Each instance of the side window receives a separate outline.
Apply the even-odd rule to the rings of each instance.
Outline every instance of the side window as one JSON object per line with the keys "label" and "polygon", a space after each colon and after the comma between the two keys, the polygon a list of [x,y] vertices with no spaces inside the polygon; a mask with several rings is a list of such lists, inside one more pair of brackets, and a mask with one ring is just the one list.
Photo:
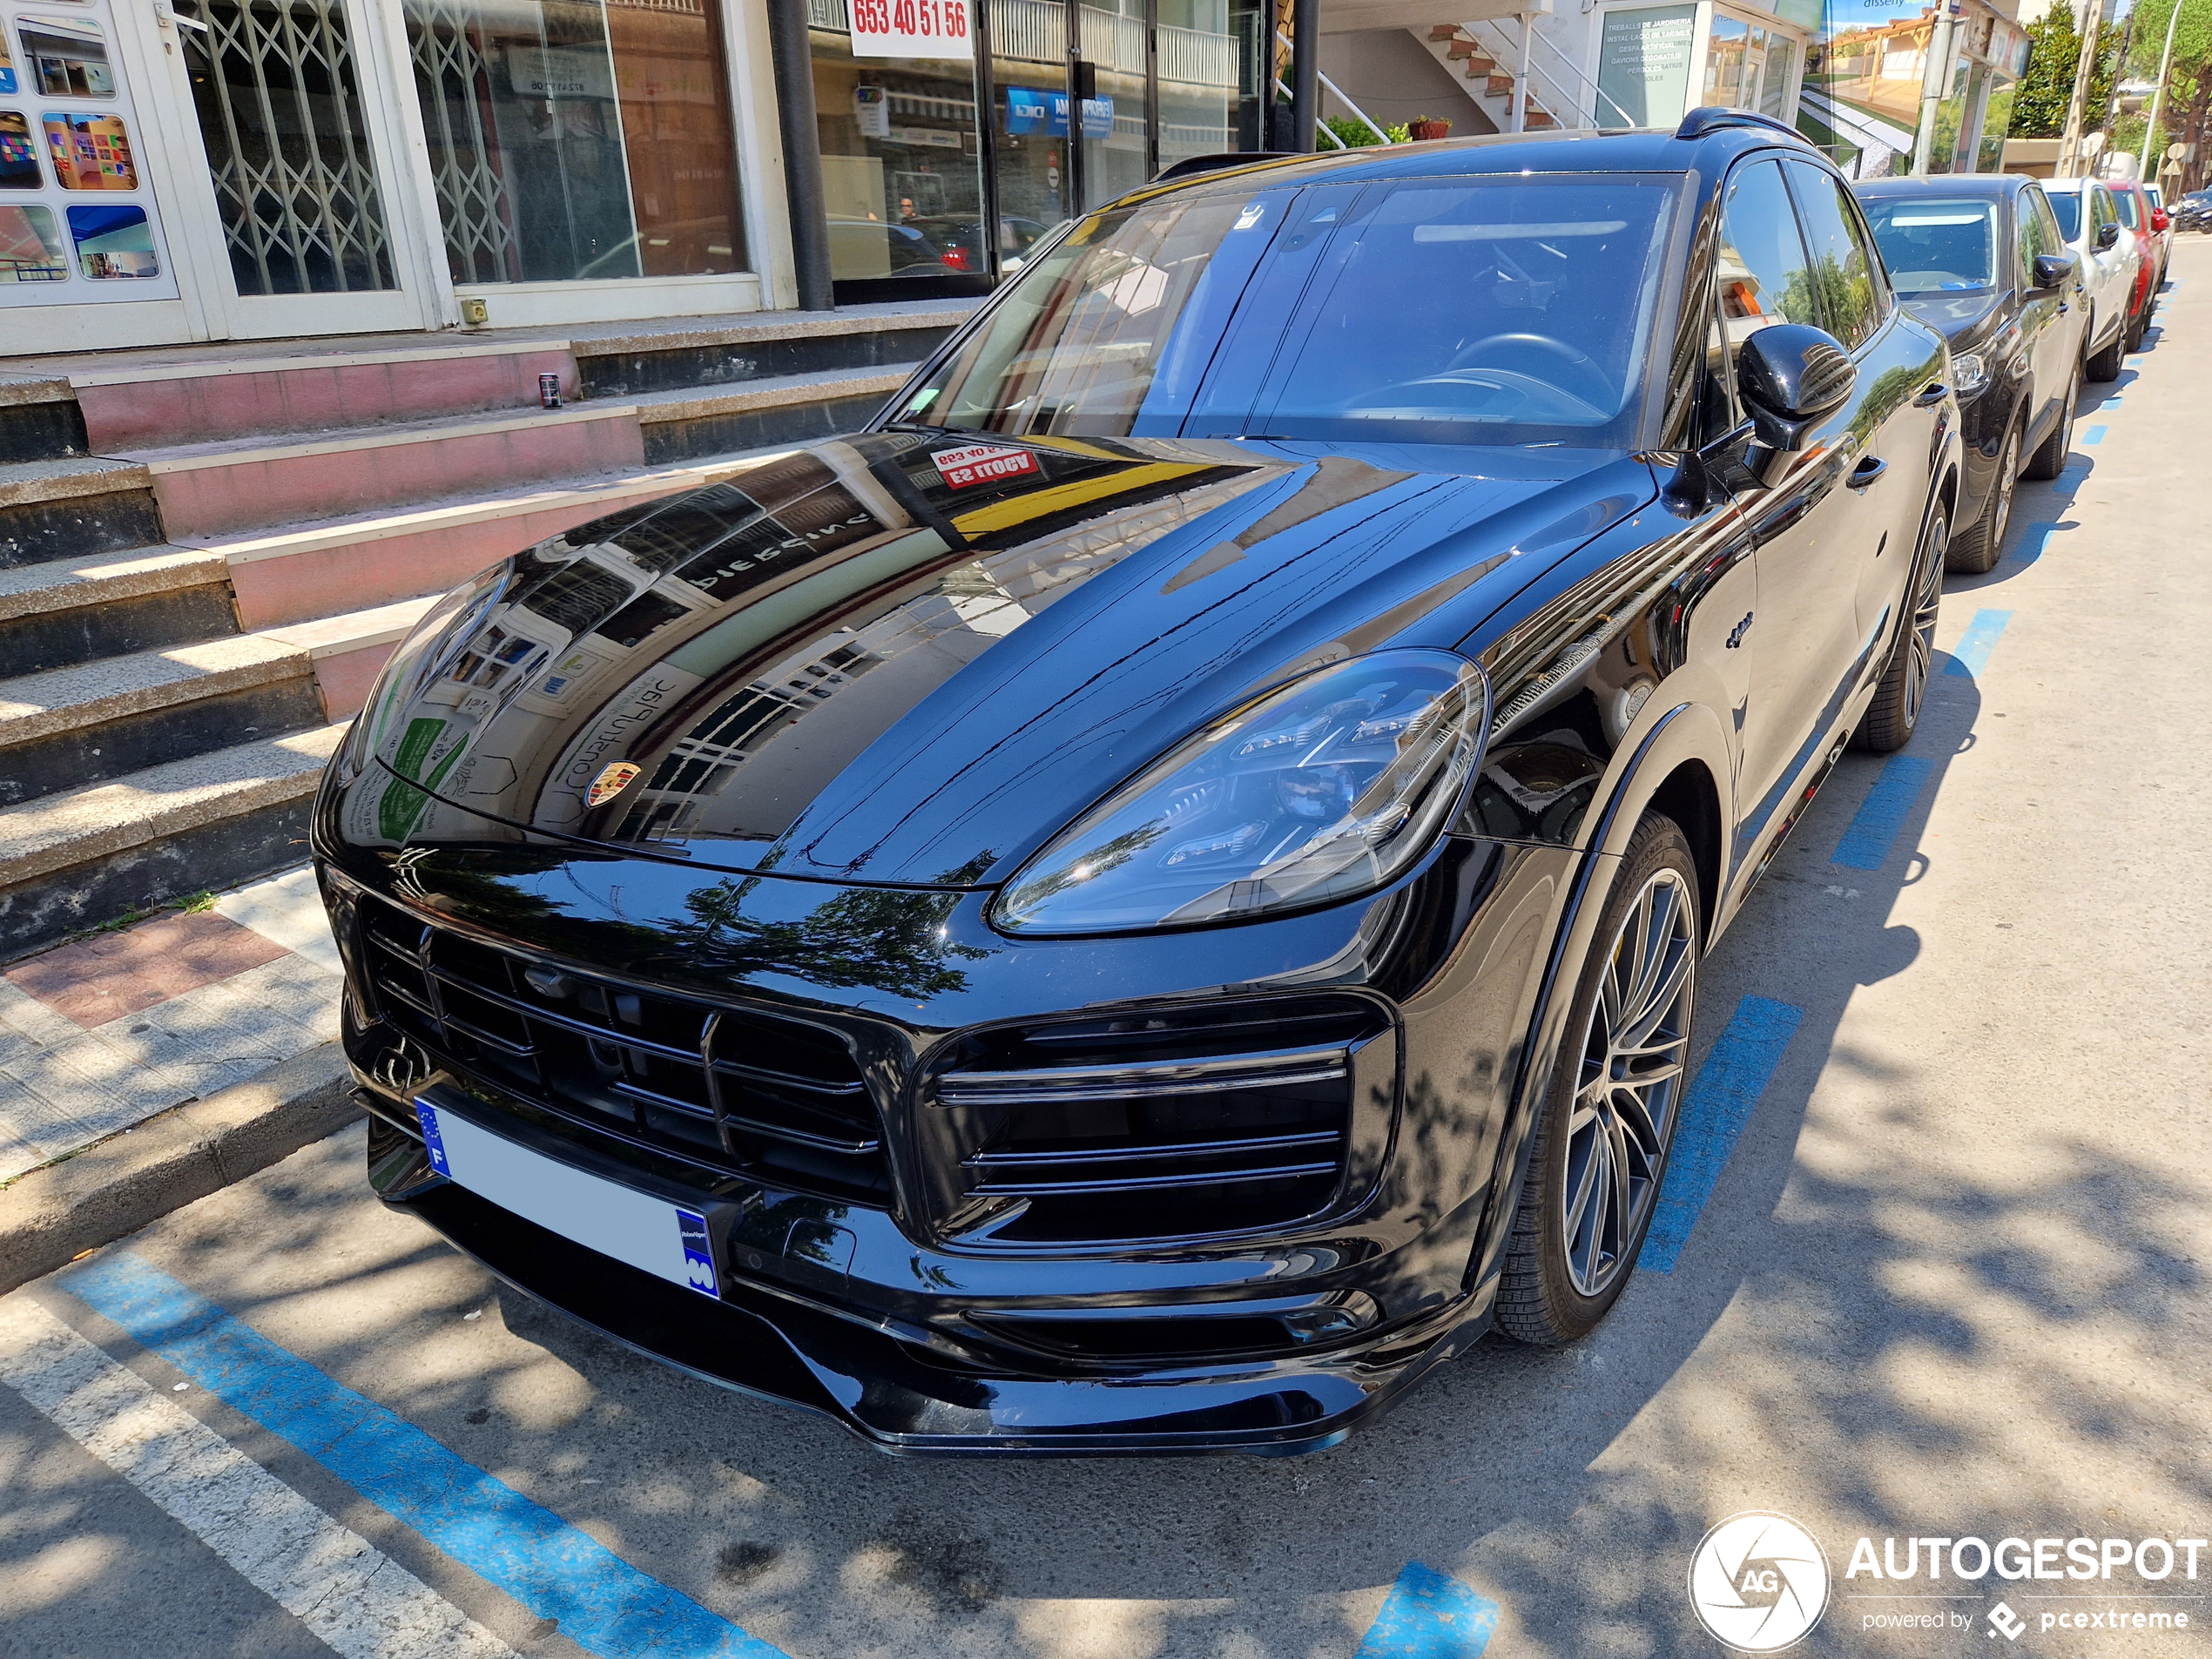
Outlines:
{"label": "side window", "polygon": [[2024,290],[2032,280],[2035,259],[2054,250],[2045,237],[2043,223],[2034,209],[2040,192],[2024,189],[2016,195],[2013,205],[2017,231],[2018,267],[2015,283]]}
{"label": "side window", "polygon": [[1720,311],[1733,381],[1733,358],[1741,341],[1760,328],[1786,322],[1820,324],[1820,318],[1798,223],[1776,161],[1761,159],[1739,167],[1728,182],[1716,260]]}
{"label": "side window", "polygon": [[2049,198],[2039,188],[2031,188],[2027,194],[2032,199],[2037,219],[2042,226],[2046,245],[2045,251],[2055,253],[2070,253],[2067,238],[2055,213]]}
{"label": "side window", "polygon": [[2091,192],[2092,225],[2100,230],[2106,224],[2117,222],[2117,214],[2108,193],[2102,187],[2093,187]]}
{"label": "side window", "polygon": [[1821,169],[1793,159],[1785,165],[1803,220],[1824,327],[1850,351],[1854,353],[1873,335],[1884,317],[1878,263],[1872,257],[1851,205],[1843,199],[1841,186]]}
{"label": "side window", "polygon": [[1705,371],[1698,402],[1697,442],[1701,446],[1715,442],[1733,429],[1737,421],[1729,336],[1723,315],[1718,294],[1709,310],[1709,325],[1705,352]]}

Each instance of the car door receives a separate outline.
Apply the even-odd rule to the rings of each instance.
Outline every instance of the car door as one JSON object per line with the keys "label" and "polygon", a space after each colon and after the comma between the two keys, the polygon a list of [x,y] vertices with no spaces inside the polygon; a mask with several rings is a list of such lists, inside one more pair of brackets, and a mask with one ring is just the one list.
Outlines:
{"label": "car door", "polygon": [[[1841,702],[1858,651],[1857,592],[1861,563],[1851,541],[1861,500],[1848,484],[1863,458],[1858,396],[1814,429],[1800,450],[1774,458],[1760,482],[1745,486],[1738,500],[1754,534],[1757,598],[1754,615],[1743,620],[1741,644],[1750,651],[1750,687],[1744,709],[1738,860],[1750,860],[1820,747],[1816,729]],[[1761,328],[1789,321],[1824,326],[1814,273],[1778,157],[1768,153],[1740,162],[1724,185],[1717,254],[1718,280],[1733,380],[1742,342]]]}
{"label": "car door", "polygon": [[2018,320],[2030,381],[2027,390],[2028,425],[2023,456],[2042,440],[2060,414],[2060,402],[2069,389],[2079,351],[2079,276],[2055,288],[2040,289],[2033,283],[2035,260],[2046,254],[2068,254],[2040,188],[2030,183],[2016,192],[2012,201],[2018,265],[2013,279],[2021,300]]}
{"label": "car door", "polygon": [[1846,430],[1857,450],[1844,490],[1831,504],[1838,556],[1854,563],[1853,611],[1858,626],[1851,662],[1862,674],[1877,658],[1917,543],[1938,421],[1945,416],[1945,365],[1940,347],[1923,330],[1900,322],[1882,264],[1857,203],[1837,175],[1810,161],[1792,158],[1784,164],[1817,280],[1824,325],[1851,354],[1857,372]]}
{"label": "car door", "polygon": [[[2087,244],[2097,266],[2093,325],[2095,339],[2101,342],[2110,339],[2115,330],[2124,328],[2128,314],[2133,272],[2127,265],[2125,239],[2119,236],[2118,211],[2103,186],[2091,183],[2083,192]],[[2104,245],[2107,226],[2114,236],[2108,246]]]}

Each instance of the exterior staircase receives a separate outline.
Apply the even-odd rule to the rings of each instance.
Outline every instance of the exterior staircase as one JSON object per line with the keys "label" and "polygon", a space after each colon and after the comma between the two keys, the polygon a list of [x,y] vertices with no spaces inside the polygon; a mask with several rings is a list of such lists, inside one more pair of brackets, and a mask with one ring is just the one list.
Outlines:
{"label": "exterior staircase", "polygon": [[[0,362],[0,961],[126,913],[295,864],[304,854],[307,813],[320,771],[391,651],[440,594],[503,556],[598,515],[714,480],[739,455],[849,430],[864,421],[976,303],[953,301],[600,328],[183,348]],[[557,376],[563,407],[541,408],[539,376]]]}
{"label": "exterior staircase", "polygon": [[1528,81],[1520,124],[1514,120],[1516,85],[1523,73],[1522,27],[1541,38],[1540,18],[1549,12],[1548,2],[1518,18],[1492,18],[1457,24],[1435,24],[1409,30],[1440,64],[1460,78],[1462,89],[1498,132],[1534,132],[1589,125],[1576,111],[1580,100],[1572,92],[1575,77],[1559,52],[1540,46]]}

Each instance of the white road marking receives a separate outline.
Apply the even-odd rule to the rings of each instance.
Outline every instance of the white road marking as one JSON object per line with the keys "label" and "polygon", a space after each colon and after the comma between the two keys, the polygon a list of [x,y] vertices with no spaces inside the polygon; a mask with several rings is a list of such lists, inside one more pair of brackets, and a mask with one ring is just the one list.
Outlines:
{"label": "white road marking", "polygon": [[469,1659],[513,1659],[512,1649],[371,1544],[334,1521],[35,1303],[20,1297],[0,1305],[0,1377],[46,1417],[142,1492],[346,1659],[408,1659],[431,1653]]}

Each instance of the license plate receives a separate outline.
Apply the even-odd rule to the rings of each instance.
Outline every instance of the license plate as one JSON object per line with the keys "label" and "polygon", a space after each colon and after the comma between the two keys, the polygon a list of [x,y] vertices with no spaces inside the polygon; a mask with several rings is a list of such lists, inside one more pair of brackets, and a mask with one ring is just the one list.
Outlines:
{"label": "license plate", "polygon": [[438,1173],[500,1207],[607,1257],[710,1297],[718,1297],[718,1284],[706,1221],[701,1213],[575,1168],[497,1136],[420,1097],[414,1102],[429,1161]]}

